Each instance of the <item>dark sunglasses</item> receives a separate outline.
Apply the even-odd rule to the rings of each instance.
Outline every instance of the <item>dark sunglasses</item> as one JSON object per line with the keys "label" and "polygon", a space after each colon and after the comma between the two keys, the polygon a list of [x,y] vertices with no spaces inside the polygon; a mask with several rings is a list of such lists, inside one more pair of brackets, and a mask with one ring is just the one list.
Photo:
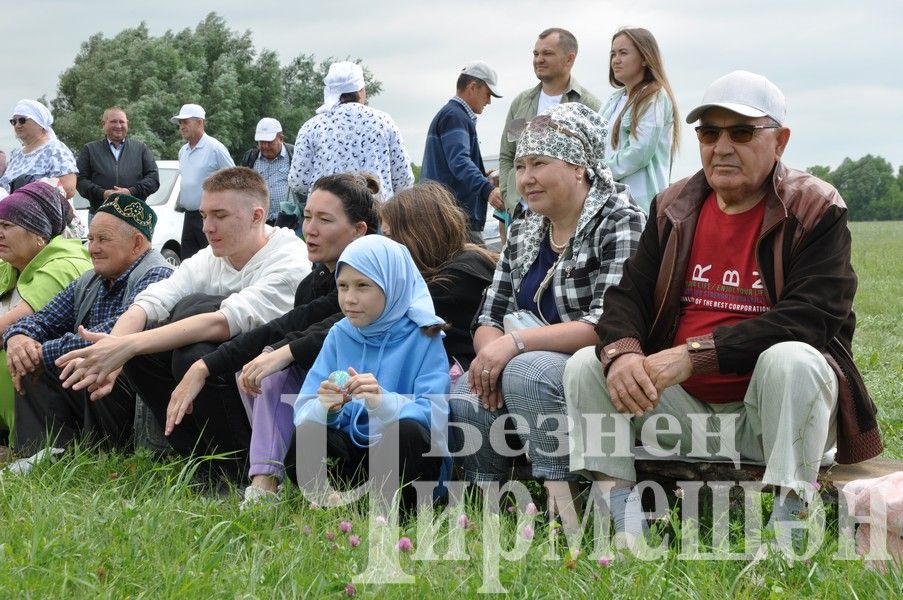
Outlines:
{"label": "dark sunglasses", "polygon": [[756,125],[740,124],[726,127],[721,127],[710,125],[700,125],[695,128],[696,133],[699,140],[702,144],[711,145],[716,143],[720,137],[722,131],[726,131],[731,141],[735,143],[741,144],[750,142],[757,130],[781,128],[777,125]]}
{"label": "dark sunglasses", "polygon": [[23,125],[28,121],[28,117],[14,117],[10,119],[9,120],[10,124],[14,126],[18,124],[19,125]]}

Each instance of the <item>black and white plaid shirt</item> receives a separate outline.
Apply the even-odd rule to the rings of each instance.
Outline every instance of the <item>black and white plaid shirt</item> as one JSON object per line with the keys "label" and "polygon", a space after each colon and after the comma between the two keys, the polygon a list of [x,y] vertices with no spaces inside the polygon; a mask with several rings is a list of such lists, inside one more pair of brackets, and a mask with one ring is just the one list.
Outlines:
{"label": "black and white plaid shirt", "polygon": [[[557,264],[553,280],[556,307],[563,322],[579,320],[595,326],[602,314],[603,294],[608,287],[620,281],[624,262],[635,252],[647,217],[630,198],[627,187],[621,184],[615,184],[613,193],[603,197],[591,193],[584,204],[575,233]],[[485,292],[481,311],[476,320],[476,326],[485,325],[503,329],[504,316],[517,310],[516,295],[524,277],[538,255],[541,242],[548,233],[549,221],[540,214],[529,212],[512,224],[507,242],[496,267],[492,283]]]}

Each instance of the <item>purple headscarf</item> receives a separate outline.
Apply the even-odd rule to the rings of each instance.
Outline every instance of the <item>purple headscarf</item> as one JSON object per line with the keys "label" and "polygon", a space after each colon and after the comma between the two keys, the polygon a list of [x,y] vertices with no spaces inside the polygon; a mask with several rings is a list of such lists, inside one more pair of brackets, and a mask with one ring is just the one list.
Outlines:
{"label": "purple headscarf", "polygon": [[69,203],[56,187],[39,181],[22,186],[0,201],[0,220],[5,220],[20,226],[44,239],[49,240],[61,234],[71,219]]}

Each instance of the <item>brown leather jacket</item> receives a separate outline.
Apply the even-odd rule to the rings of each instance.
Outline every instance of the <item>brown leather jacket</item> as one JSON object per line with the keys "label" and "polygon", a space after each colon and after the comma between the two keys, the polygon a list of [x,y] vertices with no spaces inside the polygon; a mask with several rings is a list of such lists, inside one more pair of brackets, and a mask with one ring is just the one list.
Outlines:
{"label": "brown leather jacket", "polygon": [[[763,314],[730,326],[716,327],[712,334],[687,341],[699,344],[691,351],[695,373],[713,372],[746,374],[752,371],[761,352],[781,341],[801,341],[821,350],[839,378],[837,462],[854,463],[877,456],[883,449],[876,421],[876,409],[853,362],[851,348],[856,316],[851,309],[858,281],[850,263],[851,242],[845,203],[834,188],[814,176],[776,164],[772,174],[771,184],[763,200],[766,204],[762,232],[756,244],[756,259],[771,308]],[[605,295],[603,316],[596,327],[600,340],[597,350],[605,368],[621,354],[632,352],[650,354],[671,347],[680,314],[680,300],[699,212],[711,190],[702,172],[673,184],[655,198],[637,253],[626,263],[620,285],[610,287]]]}

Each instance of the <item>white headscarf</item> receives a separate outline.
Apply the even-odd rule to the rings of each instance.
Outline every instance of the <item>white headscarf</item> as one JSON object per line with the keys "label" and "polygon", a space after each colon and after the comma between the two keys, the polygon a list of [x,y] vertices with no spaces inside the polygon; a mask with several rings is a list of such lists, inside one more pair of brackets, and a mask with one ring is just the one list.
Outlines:
{"label": "white headscarf", "polygon": [[11,117],[16,115],[30,118],[44,129],[50,138],[56,138],[55,133],[51,127],[54,119],[49,109],[41,103],[33,100],[25,99],[21,99],[15,106]]}
{"label": "white headscarf", "polygon": [[316,110],[317,114],[330,111],[338,105],[340,96],[346,93],[356,92],[364,88],[365,84],[362,67],[355,63],[347,61],[332,63],[324,80],[324,103]]}

